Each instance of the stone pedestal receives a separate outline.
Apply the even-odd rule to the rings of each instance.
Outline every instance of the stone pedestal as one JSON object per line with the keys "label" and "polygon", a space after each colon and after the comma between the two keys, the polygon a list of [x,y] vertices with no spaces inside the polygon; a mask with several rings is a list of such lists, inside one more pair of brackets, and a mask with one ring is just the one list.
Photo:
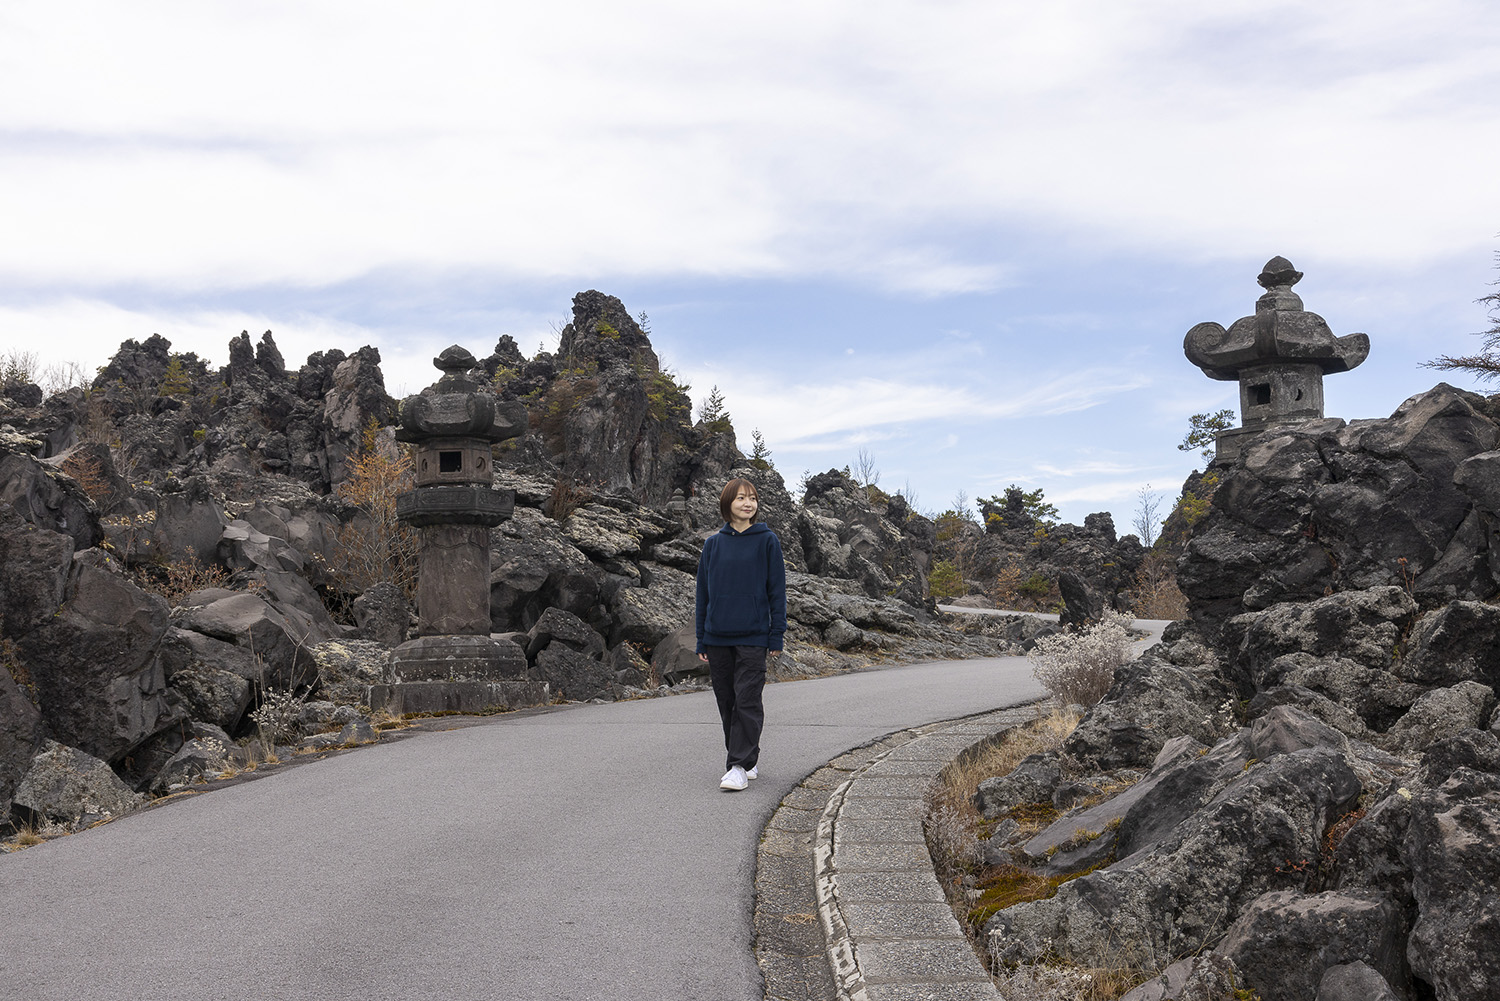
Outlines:
{"label": "stone pedestal", "polygon": [[435,635],[419,637],[399,646],[391,658],[386,684],[370,686],[369,694],[371,708],[385,708],[393,714],[451,712],[475,713],[544,704],[550,700],[546,684],[528,678],[525,652],[512,641],[474,635]]}

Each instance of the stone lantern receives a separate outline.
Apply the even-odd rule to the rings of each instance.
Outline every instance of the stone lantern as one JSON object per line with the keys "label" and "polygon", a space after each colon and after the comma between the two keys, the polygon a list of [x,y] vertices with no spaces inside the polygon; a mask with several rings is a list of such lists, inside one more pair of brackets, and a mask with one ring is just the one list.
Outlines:
{"label": "stone lantern", "polygon": [[433,362],[444,374],[436,384],[402,401],[397,439],[414,445],[415,488],[397,498],[397,517],[419,531],[418,636],[393,650],[385,684],[371,687],[369,704],[396,712],[474,711],[546,701],[546,686],[527,679],[525,654],[515,643],[490,637],[490,529],[511,516],[515,494],[492,489],[491,445],[524,433],[527,423],[524,407],[515,402],[500,402],[467,375],[478,364],[470,352],[456,345],[445,349]]}
{"label": "stone lantern", "polygon": [[1369,337],[1363,333],[1335,336],[1322,316],[1303,310],[1302,300],[1291,288],[1303,277],[1286,258],[1277,256],[1268,262],[1256,281],[1267,291],[1256,302],[1254,315],[1238,319],[1227,329],[1213,321],[1196,324],[1186,335],[1183,348],[1188,359],[1212,379],[1239,382],[1241,427],[1217,434],[1215,463],[1233,463],[1249,439],[1265,431],[1324,417],[1323,375],[1351,370],[1363,362],[1369,353]]}

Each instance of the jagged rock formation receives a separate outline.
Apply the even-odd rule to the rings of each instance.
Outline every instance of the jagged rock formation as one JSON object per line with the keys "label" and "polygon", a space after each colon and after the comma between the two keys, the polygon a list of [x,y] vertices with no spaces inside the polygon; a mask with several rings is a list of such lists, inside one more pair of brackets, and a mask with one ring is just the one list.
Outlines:
{"label": "jagged rock formation", "polygon": [[[99,783],[55,783],[38,769],[72,761],[81,775],[113,775],[130,796],[110,800],[109,815],[258,752],[284,754],[370,738],[368,692],[413,624],[411,594],[401,586],[398,528],[378,506],[403,489],[401,457],[388,428],[394,414],[374,348],[316,353],[292,373],[268,331],[256,342],[245,332],[229,341],[227,365],[217,370],[158,336],[124,343],[91,387],[43,398],[23,385],[5,387],[0,403],[0,663],[0,817],[65,827],[98,816]],[[757,483],[764,517],[781,536],[790,568],[788,650],[776,668],[792,676],[893,658],[950,658],[1016,651],[1035,631],[1003,620],[969,636],[938,623],[924,600],[931,524],[895,499],[876,502],[840,473],[824,474],[804,506],[792,498],[774,468],[756,468],[739,452],[729,423],[693,424],[690,401],[617,298],[581,292],[557,352],[526,359],[508,336],[475,369],[495,392],[525,405],[531,430],[492,449],[495,488],[516,492],[515,516],[491,532],[491,630],[515,644],[516,668],[560,698],[589,699],[637,695],[664,680],[681,684],[702,670],[692,651],[694,576],[703,538],[720,526],[717,493],[731,475]]]}
{"label": "jagged rock formation", "polygon": [[[1000,910],[985,924],[991,951],[1002,961],[1034,961],[1048,954],[1090,965],[1126,962],[1157,969],[1210,948],[1267,1001],[1343,999],[1358,984],[1362,997],[1465,999],[1500,995],[1500,725],[1495,700],[1500,671],[1500,620],[1494,542],[1500,496],[1498,402],[1441,385],[1404,403],[1388,420],[1306,422],[1249,439],[1236,462],[1220,468],[1211,511],[1194,525],[1178,568],[1192,618],[1168,628],[1161,643],[1116,673],[1114,686],[1055,754],[1024,762],[1015,775],[982,783],[977,805],[1001,821],[1026,802],[1045,801],[1063,814],[1038,834],[1003,822],[988,855],[1034,868],[1059,884],[1054,896]],[[1132,1000],[1170,997],[1194,966],[1188,961],[1127,996]],[[1080,781],[1106,792],[1071,808],[1066,789]]]}

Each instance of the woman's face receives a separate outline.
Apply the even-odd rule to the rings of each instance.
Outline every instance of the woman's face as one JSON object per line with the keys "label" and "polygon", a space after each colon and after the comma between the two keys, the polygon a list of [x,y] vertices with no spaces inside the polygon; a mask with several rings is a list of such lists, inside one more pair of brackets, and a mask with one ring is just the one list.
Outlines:
{"label": "woman's face", "polygon": [[752,521],[758,509],[758,500],[753,492],[742,487],[731,504],[731,511],[737,519],[744,521]]}

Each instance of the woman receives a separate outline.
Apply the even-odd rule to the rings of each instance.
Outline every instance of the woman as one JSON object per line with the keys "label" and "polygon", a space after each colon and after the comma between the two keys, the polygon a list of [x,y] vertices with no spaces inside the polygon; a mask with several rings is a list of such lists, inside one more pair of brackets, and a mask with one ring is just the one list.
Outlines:
{"label": "woman", "polygon": [[758,775],[759,744],[764,718],[762,698],[767,658],[780,655],[786,623],[785,569],[779,538],[763,523],[753,522],[758,509],[758,493],[748,479],[731,479],[720,494],[720,511],[726,524],[705,542],[697,570],[696,631],[698,658],[708,664],[725,734],[727,771],[720,781],[721,790],[741,791]]}

